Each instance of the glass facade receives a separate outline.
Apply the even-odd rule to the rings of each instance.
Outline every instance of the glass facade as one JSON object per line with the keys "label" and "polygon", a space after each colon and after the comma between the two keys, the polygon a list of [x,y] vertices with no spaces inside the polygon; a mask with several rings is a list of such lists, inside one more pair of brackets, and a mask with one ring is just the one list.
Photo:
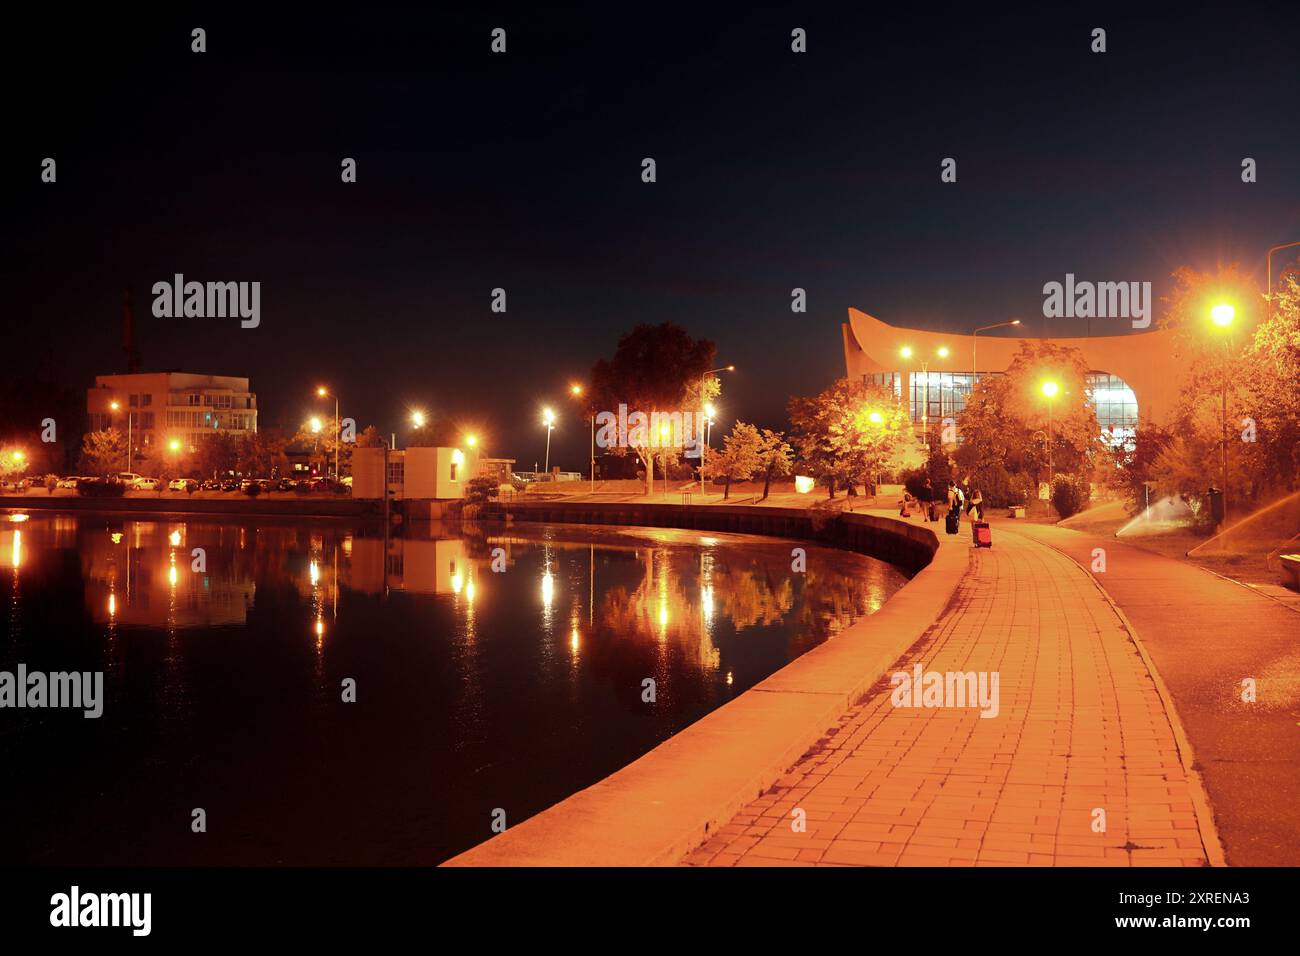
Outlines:
{"label": "glass facade", "polygon": [[1121,378],[1105,373],[1090,373],[1086,381],[1090,400],[1094,406],[1101,429],[1103,440],[1113,447],[1133,447],[1138,420],[1138,409],[1136,396],[1132,390]]}
{"label": "glass facade", "polygon": [[[1094,372],[1087,375],[1086,386],[1090,400],[1095,409],[1104,441],[1113,447],[1132,447],[1138,421],[1138,408],[1135,393],[1120,377],[1106,373]],[[968,372],[924,372],[917,370],[911,374],[909,408],[912,421],[919,424],[926,418],[935,423],[955,417],[964,409],[976,376]],[[894,394],[901,399],[903,374],[897,372],[865,374],[862,379],[869,384],[893,388]],[[1005,373],[983,372],[978,377],[1000,375]]]}

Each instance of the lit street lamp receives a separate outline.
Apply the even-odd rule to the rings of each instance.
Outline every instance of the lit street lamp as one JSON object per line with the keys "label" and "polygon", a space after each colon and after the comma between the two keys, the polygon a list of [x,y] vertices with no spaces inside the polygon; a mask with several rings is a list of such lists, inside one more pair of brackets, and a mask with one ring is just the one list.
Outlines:
{"label": "lit street lamp", "polygon": [[[128,409],[128,433],[127,456],[127,466],[125,470],[128,472],[133,472],[132,463],[132,414]],[[116,412],[122,407],[117,400],[113,400],[110,404],[111,410]]]}
{"label": "lit street lamp", "polygon": [[[591,429],[590,442],[590,479],[592,483],[592,488],[594,491],[594,470],[595,466],[594,447],[594,425],[596,414],[593,406],[590,410],[590,425]],[[581,384],[575,383],[570,385],[570,394],[576,398],[580,398],[584,393],[584,389]]]}
{"label": "lit street lamp", "polygon": [[335,447],[335,456],[334,479],[336,483],[340,480],[339,465],[339,453],[341,442],[341,424],[339,420],[339,400],[336,393],[332,393],[324,386],[319,386],[316,393],[320,397],[334,397],[335,401],[334,427]]}
{"label": "lit street lamp", "polygon": [[551,436],[556,420],[554,412],[549,408],[544,408],[542,414],[542,422],[547,428],[546,454],[545,461],[545,473],[549,474],[549,449]]}
{"label": "lit street lamp", "polygon": [[1235,319],[1235,307],[1228,303],[1219,303],[1212,307],[1210,315],[1212,325],[1224,332],[1224,343],[1223,364],[1221,378],[1221,478],[1220,499],[1223,515],[1221,526],[1226,525],[1227,519],[1228,451],[1227,402],[1227,390],[1230,360],[1230,329]]}
{"label": "lit street lamp", "polygon": [[[923,438],[928,459],[930,448],[928,434],[928,359],[923,359],[921,363],[924,381],[922,418],[923,422]],[[906,360],[912,358],[913,352],[910,346],[903,346],[900,350],[901,357]],[[947,359],[950,353],[949,349],[945,346],[941,346],[936,351],[937,358]]]}
{"label": "lit street lamp", "polygon": [[1048,414],[1048,433],[1047,437],[1048,471],[1048,484],[1050,489],[1054,480],[1053,466],[1052,461],[1053,405],[1052,401],[1058,393],[1059,389],[1058,383],[1052,380],[1042,382],[1041,388],[1042,394],[1047,398]]}
{"label": "lit street lamp", "polygon": [[[700,491],[703,498],[705,492],[704,467],[707,461],[707,454],[711,432],[710,427],[705,434],[706,441],[701,449],[700,482]],[[705,381],[708,375],[723,371],[734,372],[736,367],[732,365],[708,370],[701,375],[700,399],[703,404],[705,400]],[[713,416],[707,411],[707,404],[704,409],[707,422]]]}

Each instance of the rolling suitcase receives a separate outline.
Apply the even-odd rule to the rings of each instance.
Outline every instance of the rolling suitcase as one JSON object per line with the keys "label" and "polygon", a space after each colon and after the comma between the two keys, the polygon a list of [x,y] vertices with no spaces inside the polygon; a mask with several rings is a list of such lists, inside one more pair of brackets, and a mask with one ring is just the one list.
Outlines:
{"label": "rolling suitcase", "polygon": [[955,535],[959,532],[960,516],[960,511],[954,508],[949,510],[945,518],[946,530],[947,534],[951,535]]}
{"label": "rolling suitcase", "polygon": [[991,548],[991,530],[988,522],[977,520],[972,522],[972,533],[975,547],[986,547]]}

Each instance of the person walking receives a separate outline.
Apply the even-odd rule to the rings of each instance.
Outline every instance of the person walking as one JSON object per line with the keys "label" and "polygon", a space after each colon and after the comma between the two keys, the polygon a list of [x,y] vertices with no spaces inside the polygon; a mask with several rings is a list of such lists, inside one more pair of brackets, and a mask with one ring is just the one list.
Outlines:
{"label": "person walking", "polygon": [[973,520],[980,521],[984,521],[984,516],[983,499],[981,490],[977,487],[974,491],[971,501]]}
{"label": "person walking", "polygon": [[925,521],[928,523],[936,520],[934,500],[934,490],[931,479],[927,476],[921,491],[921,506],[924,511],[925,517]]}

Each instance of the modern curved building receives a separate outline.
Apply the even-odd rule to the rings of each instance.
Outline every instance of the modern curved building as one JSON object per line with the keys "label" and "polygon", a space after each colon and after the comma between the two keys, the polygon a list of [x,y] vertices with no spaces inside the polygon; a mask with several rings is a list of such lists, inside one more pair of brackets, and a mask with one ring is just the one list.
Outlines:
{"label": "modern curved building", "polygon": [[[1019,349],[1020,337],[960,334],[895,327],[852,307],[842,328],[847,377],[893,388],[898,397],[908,396],[913,421],[939,422],[962,411],[974,382],[981,376],[1005,373]],[[1137,427],[1139,412],[1144,420],[1166,423],[1173,411],[1181,387],[1173,358],[1173,346],[1168,329],[1121,335],[1050,339],[1055,344],[1078,349],[1089,366],[1088,389],[1106,440],[1116,445],[1130,441]],[[904,348],[912,350],[909,359],[902,358]]]}

